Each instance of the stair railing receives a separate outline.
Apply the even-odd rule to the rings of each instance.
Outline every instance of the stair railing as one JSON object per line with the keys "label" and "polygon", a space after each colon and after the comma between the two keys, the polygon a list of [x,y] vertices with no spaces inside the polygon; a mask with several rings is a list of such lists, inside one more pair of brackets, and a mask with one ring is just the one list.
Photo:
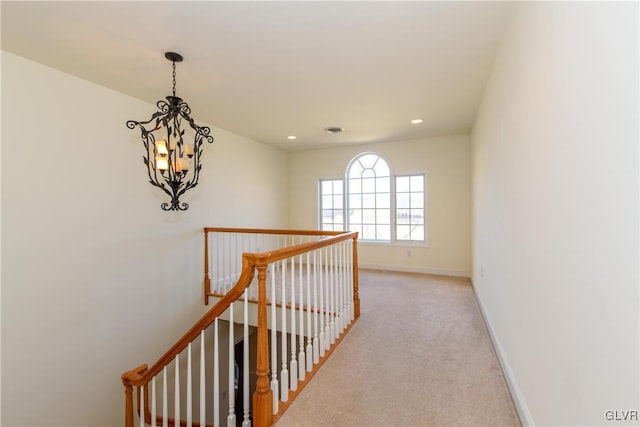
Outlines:
{"label": "stair railing", "polygon": [[[205,251],[209,251],[208,233],[237,233],[243,235],[242,239],[260,241],[266,251],[242,253],[237,281],[223,295],[210,290],[209,254],[205,253],[205,300],[216,295],[220,300],[177,342],[153,366],[142,365],[121,375],[125,391],[125,427],[134,427],[136,412],[139,425],[178,426],[218,426],[224,422],[220,408],[224,399],[228,397],[227,427],[236,427],[235,389],[241,387],[242,426],[270,426],[281,415],[326,359],[360,314],[357,272],[357,233],[275,230],[205,228]],[[234,349],[236,342],[234,338],[238,311],[243,315],[243,384],[237,384]],[[228,387],[221,392],[220,352],[225,340],[219,342],[218,333],[227,329],[220,326],[228,320]],[[192,359],[197,359],[195,371],[199,371],[199,387],[193,399]],[[255,385],[250,386],[250,353],[255,355]],[[254,348],[249,348],[249,327],[257,326]],[[199,406],[199,421],[193,421],[193,406]],[[207,358],[206,349],[213,346],[213,363]],[[173,403],[168,397],[172,380],[174,391]],[[180,369],[180,361],[186,359],[186,372]],[[157,396],[157,382],[161,383],[161,396]],[[252,402],[248,399],[250,388],[254,389]],[[169,375],[169,366],[175,369],[175,375]],[[214,329],[212,334],[204,334],[207,328]],[[185,409],[186,418],[181,417],[181,408]],[[207,384],[207,378],[212,376],[213,384]],[[134,403],[134,387],[138,393]],[[206,343],[211,335],[213,343]],[[193,353],[191,347],[201,350]],[[236,269],[228,269],[235,275]],[[234,317],[234,305],[238,306]]]}

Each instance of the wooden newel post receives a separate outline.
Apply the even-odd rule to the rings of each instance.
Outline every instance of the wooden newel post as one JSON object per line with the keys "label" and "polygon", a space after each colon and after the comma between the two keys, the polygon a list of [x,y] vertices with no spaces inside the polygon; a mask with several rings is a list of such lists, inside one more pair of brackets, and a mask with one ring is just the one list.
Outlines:
{"label": "wooden newel post", "polygon": [[358,265],[357,242],[357,233],[353,240],[353,287],[354,295],[353,293],[354,311],[354,317],[357,318],[360,316],[360,304],[359,293],[358,270]]}
{"label": "wooden newel post", "polygon": [[[133,381],[138,382],[140,375],[144,373],[148,368],[146,364],[144,364],[135,369],[122,374],[121,379],[125,389],[125,427],[134,427],[134,413],[133,390]],[[140,402],[140,392],[138,391],[138,407],[141,411],[142,402]]]}
{"label": "wooden newel post", "polygon": [[257,370],[256,368],[257,378],[256,389],[253,396],[253,425],[256,427],[271,427],[273,420],[273,405],[272,401],[273,397],[268,377],[269,371],[268,339],[267,322],[266,270],[267,265],[257,265],[258,273],[258,317],[257,340]]}
{"label": "wooden newel post", "polygon": [[126,384],[125,387],[125,427],[134,427],[133,412],[133,388],[130,384]]}

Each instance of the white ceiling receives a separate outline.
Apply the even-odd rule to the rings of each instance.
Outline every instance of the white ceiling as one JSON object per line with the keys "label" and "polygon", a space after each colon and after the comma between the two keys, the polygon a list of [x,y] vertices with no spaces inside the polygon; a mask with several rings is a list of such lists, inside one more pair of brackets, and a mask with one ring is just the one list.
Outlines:
{"label": "white ceiling", "polygon": [[[184,55],[184,62],[177,64],[177,94],[190,104],[196,121],[220,128],[290,151],[346,144],[389,141],[466,132],[471,126],[512,5],[507,2],[277,2],[273,1],[253,2],[20,2],[1,1],[2,49],[154,104],[171,93],[171,63],[164,58],[164,51],[175,51]],[[336,136],[323,132],[330,125],[347,129]],[[411,118],[424,118],[421,125],[410,125]],[[149,117],[130,117],[137,120],[148,119],[154,111],[150,108]],[[288,135],[297,135],[296,141],[287,140]]]}

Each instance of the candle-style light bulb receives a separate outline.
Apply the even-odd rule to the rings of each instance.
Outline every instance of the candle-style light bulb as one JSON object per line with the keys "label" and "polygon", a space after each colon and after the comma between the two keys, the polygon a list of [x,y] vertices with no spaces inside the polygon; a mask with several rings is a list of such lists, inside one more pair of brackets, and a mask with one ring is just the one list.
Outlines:
{"label": "candle-style light bulb", "polygon": [[163,171],[164,171],[168,170],[169,166],[167,157],[160,156],[155,158],[156,162],[156,166],[158,170]]}
{"label": "candle-style light bulb", "polygon": [[184,154],[190,158],[193,157],[194,153],[193,147],[192,145],[187,143],[186,145],[185,143]]}
{"label": "candle-style light bulb", "polygon": [[183,157],[179,159],[181,166],[182,170],[184,171],[188,171],[190,167],[190,159],[187,157],[183,156]]}
{"label": "candle-style light bulb", "polygon": [[167,145],[165,140],[157,140],[159,141],[155,141],[155,144],[156,154],[160,156],[164,156],[168,155]]}

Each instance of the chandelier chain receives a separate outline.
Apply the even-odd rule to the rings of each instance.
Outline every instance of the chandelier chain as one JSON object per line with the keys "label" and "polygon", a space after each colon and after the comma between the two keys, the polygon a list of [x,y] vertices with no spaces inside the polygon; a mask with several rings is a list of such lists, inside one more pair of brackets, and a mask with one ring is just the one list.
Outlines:
{"label": "chandelier chain", "polygon": [[176,68],[175,61],[172,61],[172,66],[173,70],[172,74],[173,80],[173,95],[175,98],[176,94]]}

